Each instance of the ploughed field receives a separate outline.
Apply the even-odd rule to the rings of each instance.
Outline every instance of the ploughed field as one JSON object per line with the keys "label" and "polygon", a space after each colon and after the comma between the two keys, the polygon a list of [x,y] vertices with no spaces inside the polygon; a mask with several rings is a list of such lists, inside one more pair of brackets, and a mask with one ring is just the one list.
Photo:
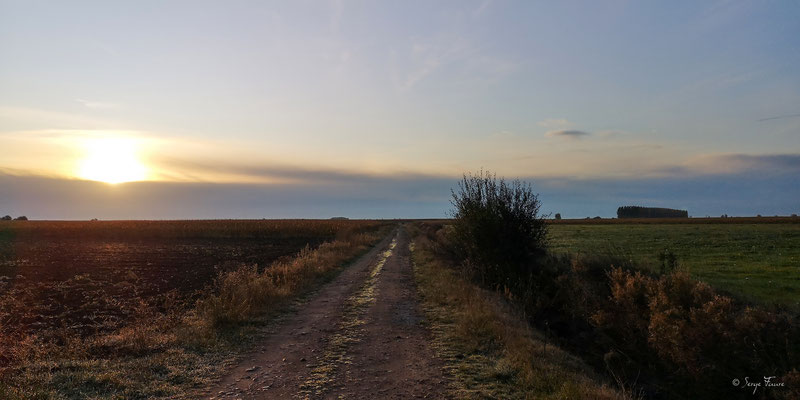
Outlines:
{"label": "ploughed field", "polygon": [[378,226],[378,222],[338,220],[221,220],[217,221],[98,221],[76,222],[34,221],[10,221],[0,223],[0,335],[6,339],[33,334],[42,337],[58,337],[58,332],[83,335],[90,335],[120,329],[141,310],[155,306],[165,312],[183,309],[202,291],[209,290],[218,274],[244,264],[265,267],[283,257],[291,257],[307,246],[314,247],[350,230],[363,230]]}
{"label": "ploughed field", "polygon": [[589,220],[584,222],[575,220],[555,221],[550,227],[550,245],[554,252],[578,254],[591,254],[604,253],[628,259],[657,271],[662,263],[658,256],[667,250],[676,256],[679,268],[685,268],[696,278],[706,282],[741,299],[766,304],[780,304],[800,309],[800,218],[724,218],[719,219],[631,220]]}

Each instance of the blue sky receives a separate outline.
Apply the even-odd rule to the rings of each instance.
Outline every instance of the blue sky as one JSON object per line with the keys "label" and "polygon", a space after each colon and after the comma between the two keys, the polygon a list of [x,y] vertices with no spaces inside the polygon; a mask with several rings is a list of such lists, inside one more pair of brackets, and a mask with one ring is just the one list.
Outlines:
{"label": "blue sky", "polygon": [[[449,190],[462,173],[482,168],[534,182],[547,210],[573,217],[611,216],[621,203],[689,208],[691,215],[795,214],[800,208],[800,40],[800,5],[796,2],[653,2],[369,1],[215,2],[49,2],[0,0],[0,142],[6,150],[0,160],[0,212],[49,218],[324,217],[330,214],[360,217],[435,217],[447,215]],[[95,208],[57,206],[47,199],[57,189],[60,196],[90,197]],[[109,184],[84,182],[107,174],[86,172],[87,164],[136,183]],[[136,207],[121,197],[160,205],[158,212]]]}

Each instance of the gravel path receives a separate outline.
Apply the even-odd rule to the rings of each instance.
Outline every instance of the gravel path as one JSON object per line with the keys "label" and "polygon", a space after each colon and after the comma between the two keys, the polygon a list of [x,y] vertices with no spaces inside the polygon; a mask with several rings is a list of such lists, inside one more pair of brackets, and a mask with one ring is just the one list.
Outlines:
{"label": "gravel path", "polygon": [[447,378],[443,371],[443,362],[434,355],[429,342],[429,333],[422,324],[422,314],[419,308],[410,257],[408,234],[401,227],[324,287],[295,314],[284,320],[279,327],[225,376],[216,387],[207,392],[212,399],[279,399],[298,398],[321,399],[369,399],[446,398]]}

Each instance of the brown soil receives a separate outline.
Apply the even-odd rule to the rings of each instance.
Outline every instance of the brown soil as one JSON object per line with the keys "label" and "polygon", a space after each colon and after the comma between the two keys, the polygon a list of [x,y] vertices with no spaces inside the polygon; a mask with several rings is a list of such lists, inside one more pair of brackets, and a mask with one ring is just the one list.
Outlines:
{"label": "brown soil", "polygon": [[429,343],[429,333],[424,326],[418,306],[410,258],[408,234],[400,229],[347,269],[323,288],[294,314],[284,319],[274,331],[223,378],[217,386],[204,393],[211,399],[232,398],[256,399],[291,398],[336,399],[343,398],[446,398],[447,378],[443,371],[443,362],[436,357]]}
{"label": "brown soil", "polygon": [[317,246],[322,240],[318,238],[264,240],[245,238],[126,240],[81,239],[57,237],[48,238],[21,238],[0,253],[0,329],[4,332],[34,332],[40,334],[46,330],[67,327],[72,331],[85,335],[114,330],[125,324],[133,315],[140,302],[159,304],[162,297],[173,293],[182,303],[214,280],[218,274],[245,264],[265,267],[277,259],[294,255],[306,245]]}

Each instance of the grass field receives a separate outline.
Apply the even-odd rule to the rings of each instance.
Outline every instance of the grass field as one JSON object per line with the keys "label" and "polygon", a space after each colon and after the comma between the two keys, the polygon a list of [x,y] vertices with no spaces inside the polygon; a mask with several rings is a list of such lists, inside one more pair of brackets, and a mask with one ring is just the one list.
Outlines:
{"label": "grass field", "polygon": [[693,276],[744,300],[776,304],[785,304],[795,308],[800,306],[800,223],[775,223],[774,218],[764,218],[766,223],[755,223],[755,218],[734,224],[735,218],[728,221],[701,221],[697,223],[624,223],[616,219],[613,223],[588,222],[583,224],[576,222],[551,224],[550,229],[551,249],[555,252],[582,254],[591,254],[608,252],[629,257],[635,261],[657,269],[659,264],[658,254],[666,249],[677,255],[678,264],[691,272]]}

